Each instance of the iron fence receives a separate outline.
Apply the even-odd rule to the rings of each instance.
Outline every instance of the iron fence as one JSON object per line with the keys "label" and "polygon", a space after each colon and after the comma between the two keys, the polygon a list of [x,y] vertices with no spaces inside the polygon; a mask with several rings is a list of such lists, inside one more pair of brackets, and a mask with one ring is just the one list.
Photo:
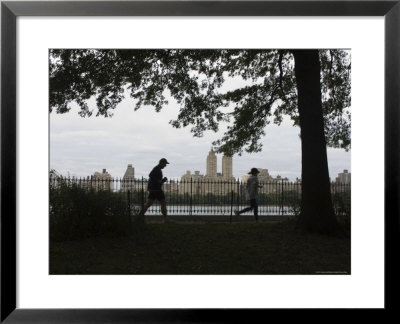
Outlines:
{"label": "iron fence", "polygon": [[[239,210],[248,206],[245,193],[246,183],[235,179],[228,180],[196,179],[191,178],[186,180],[170,180],[164,183],[163,188],[166,198],[168,215],[232,215],[235,210]],[[141,209],[147,198],[147,179],[131,179],[105,178],[101,179],[65,177],[50,177],[50,188],[56,188],[61,185],[80,188],[86,190],[101,191],[106,190],[122,196],[126,199],[130,213]],[[280,181],[259,182],[260,188],[258,194],[258,212],[260,216],[296,215],[300,212],[301,192],[301,182],[290,182]],[[351,206],[351,184],[331,183],[331,190],[334,209],[337,215],[343,215],[350,214]],[[148,210],[146,216],[161,215],[160,204],[155,202]],[[252,215],[251,212],[242,215]]]}

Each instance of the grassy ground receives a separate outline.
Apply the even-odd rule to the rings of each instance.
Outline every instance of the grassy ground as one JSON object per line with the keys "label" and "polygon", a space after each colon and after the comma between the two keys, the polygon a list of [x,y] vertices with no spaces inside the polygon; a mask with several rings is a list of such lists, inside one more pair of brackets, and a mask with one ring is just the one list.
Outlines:
{"label": "grassy ground", "polygon": [[226,223],[184,224],[180,223],[150,224],[130,236],[115,238],[95,238],[64,242],[50,242],[50,274],[307,274],[330,273],[350,274],[350,238],[303,234],[294,231],[292,221],[271,223]]}

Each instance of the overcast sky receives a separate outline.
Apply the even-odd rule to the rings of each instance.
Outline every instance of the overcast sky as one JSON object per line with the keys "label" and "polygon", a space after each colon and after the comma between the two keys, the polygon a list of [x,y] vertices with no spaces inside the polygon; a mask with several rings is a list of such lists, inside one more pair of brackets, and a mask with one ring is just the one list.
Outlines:
{"label": "overcast sky", "polygon": [[[208,130],[202,138],[194,138],[190,132],[190,128],[176,129],[169,124],[170,119],[175,119],[179,110],[179,106],[171,100],[169,105],[158,113],[151,107],[144,107],[134,112],[134,101],[128,97],[120,103],[114,111],[114,116],[110,118],[98,117],[94,116],[83,118],[78,115],[78,108],[74,107],[69,113],[63,114],[50,113],[50,168],[66,176],[86,177],[104,169],[114,177],[122,179],[128,164],[132,164],[135,170],[135,177],[147,177],[152,168],[157,164],[160,158],[165,157],[170,163],[163,171],[164,175],[171,179],[179,178],[189,169],[192,173],[197,170],[202,174],[206,174],[206,158],[212,146],[212,141],[221,137],[226,126],[222,127],[218,134]],[[233,176],[239,178],[248,173],[252,167],[268,169],[273,178],[279,175],[293,181],[301,175],[301,144],[299,136],[300,128],[292,126],[292,122],[288,118],[279,126],[272,124],[266,126],[266,136],[262,139],[263,147],[262,152],[249,154],[245,153],[241,156],[233,155]],[[328,149],[328,161],[331,180],[334,180],[338,173],[346,169],[351,173],[350,162],[351,151],[347,152],[341,149]],[[222,154],[217,154],[217,161],[218,172],[222,172]]]}

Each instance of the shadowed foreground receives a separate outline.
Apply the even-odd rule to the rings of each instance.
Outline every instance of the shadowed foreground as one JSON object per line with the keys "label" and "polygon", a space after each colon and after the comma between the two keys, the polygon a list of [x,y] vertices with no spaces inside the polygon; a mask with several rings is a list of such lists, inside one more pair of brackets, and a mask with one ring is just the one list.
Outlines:
{"label": "shadowed foreground", "polygon": [[350,238],[304,234],[293,231],[293,222],[286,221],[277,223],[248,223],[220,224],[216,223],[192,224],[169,223],[165,224],[148,224],[140,231],[129,236],[114,238],[94,238],[72,241],[50,243],[50,274],[350,274]]}

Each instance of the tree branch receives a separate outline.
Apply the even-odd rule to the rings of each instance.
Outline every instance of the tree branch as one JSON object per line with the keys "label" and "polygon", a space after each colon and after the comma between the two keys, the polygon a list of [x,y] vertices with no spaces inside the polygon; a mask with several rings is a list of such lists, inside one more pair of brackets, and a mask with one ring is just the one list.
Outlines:
{"label": "tree branch", "polygon": [[285,51],[281,50],[279,52],[279,57],[278,62],[280,73],[279,86],[282,93],[283,93],[283,70],[282,63],[284,52]]}

